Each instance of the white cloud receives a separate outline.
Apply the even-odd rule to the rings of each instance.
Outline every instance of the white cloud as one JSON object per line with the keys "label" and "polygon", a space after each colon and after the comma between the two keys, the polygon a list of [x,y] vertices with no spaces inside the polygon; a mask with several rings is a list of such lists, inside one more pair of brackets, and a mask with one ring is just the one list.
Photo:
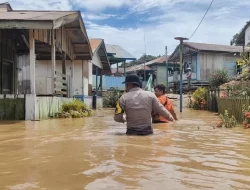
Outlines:
{"label": "white cloud", "polygon": [[[71,10],[73,6],[79,9],[82,7],[88,10],[82,14],[87,27],[88,35],[90,37],[104,38],[106,43],[120,45],[138,58],[144,53],[144,29],[146,33],[147,54],[155,55],[164,54],[165,46],[168,46],[169,51],[173,51],[178,43],[173,37],[180,36],[189,37],[195,29],[207,8],[211,0],[124,0],[46,0],[35,0],[37,1],[27,0],[23,1],[19,0],[10,0],[11,5],[16,9],[63,10]],[[250,7],[249,0],[242,0],[236,3],[235,0],[218,0],[213,3],[210,11],[191,41],[207,43],[229,44],[233,35],[239,31],[250,17]],[[97,20],[104,20],[115,16],[111,14],[104,14],[104,10],[108,8],[120,8],[125,6],[129,8],[129,12],[122,13],[122,15],[139,14],[144,17],[143,12],[151,13],[152,17],[146,17],[141,21],[137,27],[125,28],[118,28],[105,25],[99,25],[92,23]],[[118,14],[116,18],[125,18]],[[7,0],[0,0],[1,3]]]}
{"label": "white cloud", "polygon": [[112,14],[100,14],[102,13],[98,14],[86,13],[82,13],[83,18],[89,20],[104,20],[114,17],[116,17],[116,15]]}
{"label": "white cloud", "polygon": [[[172,11],[164,15],[159,16],[158,18],[154,18],[157,22],[149,23],[145,26],[147,50],[147,54],[155,55],[164,54],[165,46],[168,46],[168,50],[172,52],[179,43],[173,38],[177,36],[189,37],[195,29],[200,21],[205,11],[189,12],[183,10],[181,11]],[[191,40],[192,42],[223,44],[229,45],[232,36],[240,30],[244,25],[246,21],[250,16],[250,12],[247,17],[241,17],[232,15],[232,13],[229,18],[229,10],[234,11],[228,8],[229,9],[221,9],[219,14],[216,10],[210,12],[207,17],[203,22],[194,36]],[[144,34],[144,28],[142,27],[136,28],[120,29],[114,27],[91,24],[87,30],[90,37],[100,37],[104,38],[106,43],[118,44],[129,51],[132,54],[138,58],[144,53],[144,42],[143,38]]]}
{"label": "white cloud", "polygon": [[[34,0],[36,1],[30,0],[23,0],[25,1],[19,0],[10,0],[7,2],[9,2],[13,9],[20,10],[71,10],[72,8],[72,4],[71,6],[70,0]],[[5,0],[0,0],[0,3],[4,3],[7,1]]]}
{"label": "white cloud", "polygon": [[119,8],[123,6],[130,6],[135,1],[133,0],[76,0],[72,1],[72,4],[78,7],[84,8],[90,11],[94,12],[98,12],[107,8]]}

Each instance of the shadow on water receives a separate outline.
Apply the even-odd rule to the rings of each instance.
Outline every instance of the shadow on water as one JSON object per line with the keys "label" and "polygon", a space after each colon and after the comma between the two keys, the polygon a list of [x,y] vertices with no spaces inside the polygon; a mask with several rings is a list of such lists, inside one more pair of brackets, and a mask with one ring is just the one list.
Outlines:
{"label": "shadow on water", "polygon": [[35,189],[78,189],[97,190],[156,189],[181,189],[185,190],[218,189],[234,190],[239,189],[250,189],[250,153],[249,149],[250,139],[250,130],[245,130],[241,128],[231,129],[218,129],[214,127],[218,121],[218,117],[211,113],[199,111],[190,111],[186,110],[179,116],[180,120],[173,123],[153,125],[155,135],[143,136],[126,136],[126,125],[113,122],[113,110],[103,110],[97,112],[95,117],[80,119],[56,119],[37,122],[8,122],[0,127],[0,189],[14,190]]}

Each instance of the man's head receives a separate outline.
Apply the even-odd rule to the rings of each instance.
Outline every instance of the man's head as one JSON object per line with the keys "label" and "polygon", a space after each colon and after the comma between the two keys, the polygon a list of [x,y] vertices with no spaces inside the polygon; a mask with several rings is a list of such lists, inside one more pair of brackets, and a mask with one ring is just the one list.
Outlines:
{"label": "man's head", "polygon": [[154,87],[155,95],[158,97],[165,94],[166,88],[163,84],[159,84],[161,85],[158,85]]}
{"label": "man's head", "polygon": [[139,77],[140,76],[134,75],[128,75],[127,77],[126,75],[125,81],[122,83],[125,83],[125,88],[126,92],[127,92],[133,88],[140,87],[141,89],[142,83]]}

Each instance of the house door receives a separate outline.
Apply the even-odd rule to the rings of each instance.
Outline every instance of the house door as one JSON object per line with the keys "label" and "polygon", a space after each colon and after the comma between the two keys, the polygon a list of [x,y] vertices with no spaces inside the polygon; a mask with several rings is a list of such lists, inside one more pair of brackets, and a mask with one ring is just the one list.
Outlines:
{"label": "house door", "polygon": [[13,78],[14,74],[13,76],[14,71],[13,68],[14,63],[12,61],[8,60],[5,60],[4,58],[2,68],[3,73],[2,71],[3,76],[2,81],[2,93],[5,94],[12,94],[13,92],[13,86],[14,88],[13,81],[14,83]]}

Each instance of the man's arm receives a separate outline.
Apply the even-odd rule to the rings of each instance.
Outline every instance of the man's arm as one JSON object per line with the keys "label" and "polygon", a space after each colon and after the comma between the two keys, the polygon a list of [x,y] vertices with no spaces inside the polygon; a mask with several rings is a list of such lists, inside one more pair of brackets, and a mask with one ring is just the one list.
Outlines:
{"label": "man's arm", "polygon": [[124,114],[124,110],[122,105],[121,103],[121,99],[119,100],[118,101],[116,105],[116,108],[114,116],[114,120],[117,122],[123,123],[127,121],[126,120],[123,115]]}
{"label": "man's arm", "polygon": [[152,99],[153,97],[153,106],[152,104],[153,108],[153,111],[157,113],[165,118],[170,121],[174,121],[174,119],[171,113],[159,102],[157,98],[153,96]]}

